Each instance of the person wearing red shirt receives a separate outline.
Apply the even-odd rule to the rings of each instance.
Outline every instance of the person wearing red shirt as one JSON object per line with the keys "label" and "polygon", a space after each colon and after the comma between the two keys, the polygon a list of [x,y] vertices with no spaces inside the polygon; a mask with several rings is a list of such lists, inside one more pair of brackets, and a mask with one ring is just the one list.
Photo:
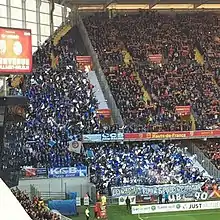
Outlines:
{"label": "person wearing red shirt", "polygon": [[99,207],[97,202],[94,207],[94,209],[95,219],[99,219]]}

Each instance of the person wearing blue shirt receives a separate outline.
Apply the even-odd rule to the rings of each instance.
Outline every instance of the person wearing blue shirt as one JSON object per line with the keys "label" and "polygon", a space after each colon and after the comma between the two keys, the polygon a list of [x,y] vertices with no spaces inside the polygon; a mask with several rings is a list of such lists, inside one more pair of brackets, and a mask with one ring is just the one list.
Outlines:
{"label": "person wearing blue shirt", "polygon": [[167,192],[165,192],[164,196],[165,200],[165,204],[168,204],[169,200],[169,197]]}

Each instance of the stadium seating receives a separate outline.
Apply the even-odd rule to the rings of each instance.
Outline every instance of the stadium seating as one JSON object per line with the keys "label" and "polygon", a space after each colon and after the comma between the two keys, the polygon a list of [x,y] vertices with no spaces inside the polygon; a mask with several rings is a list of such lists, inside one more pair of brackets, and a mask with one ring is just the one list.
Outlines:
{"label": "stadium seating", "polygon": [[209,141],[202,143],[204,144],[199,144],[197,145],[202,151],[212,162],[216,167],[218,169],[220,169],[220,144],[219,140],[211,140],[213,141]]}
{"label": "stadium seating", "polygon": [[[24,129],[24,133],[20,132],[11,133],[10,131],[18,127],[17,123],[10,124],[11,129],[8,130],[7,139],[10,144],[12,157],[19,159],[20,166],[49,167],[57,167],[72,166],[82,162],[79,156],[71,153],[67,151],[68,145],[68,141],[79,140],[80,142],[82,133],[91,133],[98,125],[98,119],[96,116],[97,100],[93,97],[92,87],[87,77],[87,74],[77,69],[77,64],[75,60],[76,52],[71,35],[66,39],[62,38],[56,46],[53,42],[49,40],[39,47],[37,51],[34,55],[34,70],[32,75],[26,79],[24,91],[29,100],[29,106],[27,110],[26,119],[23,127],[18,130]],[[52,62],[51,57],[51,53],[56,60],[54,68],[51,67]],[[65,31],[70,29],[68,25],[67,29],[61,29]],[[16,90],[14,87],[12,91]]]}
{"label": "stadium seating", "polygon": [[[99,121],[96,115],[97,101],[93,95],[92,86],[88,80],[87,74],[78,70],[75,58],[77,52],[69,27],[61,30],[61,34],[57,34],[56,39],[50,39],[40,46],[34,56],[34,73],[26,80],[25,93],[30,102],[24,126],[24,132],[10,133],[11,129],[21,125],[11,125],[6,135],[10,145],[10,160],[4,160],[5,166],[62,167],[73,166],[82,164],[91,166],[91,180],[102,191],[111,186],[117,185],[138,184],[188,183],[205,180],[203,173],[194,166],[193,162],[180,147],[179,143],[120,143],[100,144],[85,146],[85,150],[91,150],[94,156],[88,156],[72,153],[67,150],[69,140],[80,141],[83,133],[101,132]],[[219,127],[219,107],[220,91],[218,86],[219,80],[219,74],[211,59],[207,58],[208,41],[201,43],[205,51],[203,56],[196,46],[196,40],[191,32],[187,34],[183,24],[190,19],[191,28],[197,20],[197,15],[185,16],[177,16],[176,20],[168,16],[155,13],[144,15],[123,16],[112,19],[96,17],[89,18],[85,23],[92,42],[96,51],[113,95],[125,123],[125,132],[174,131],[192,130],[192,120],[186,120],[176,114],[175,106],[190,105],[195,118],[196,129],[214,129]],[[218,163],[217,155],[212,152],[211,157]],[[159,59],[164,59],[162,65],[155,64]],[[211,67],[205,68],[206,58]]]}
{"label": "stadium seating", "polygon": [[47,207],[45,206],[43,201],[39,198],[36,197],[31,200],[30,199],[25,193],[17,189],[16,190],[12,190],[13,193],[17,199],[21,204],[30,217],[35,220],[60,220],[60,217],[54,213],[49,212]]}
{"label": "stadium seating", "polygon": [[90,143],[87,153],[91,171],[91,181],[96,184],[97,188],[102,191],[103,191],[112,186],[131,185],[140,184],[149,185],[171,183],[189,183],[203,181],[207,178],[203,175],[203,171],[194,165],[193,157],[187,157],[186,148],[180,143],[175,143],[169,142],[165,143],[161,142],[155,143],[138,143],[126,143],[122,144],[116,143],[97,144],[91,145]]}
{"label": "stadium seating", "polygon": [[[192,130],[192,120],[182,120],[175,112],[175,106],[190,105],[195,118],[196,129],[200,130],[202,129],[206,130],[219,128],[219,105],[220,91],[215,81],[216,76],[218,81],[218,72],[214,75],[204,67],[204,56],[200,54],[199,49],[195,47],[202,36],[198,33],[201,29],[206,34],[202,42],[201,47],[214,48],[213,43],[208,44],[211,35],[218,32],[217,28],[212,28],[216,21],[216,18],[206,23],[207,18],[204,14],[178,15],[174,17],[164,14],[154,12],[145,14],[133,15],[117,16],[111,19],[100,14],[84,20],[92,43],[99,57],[100,62],[104,70],[114,97],[125,121],[127,126],[133,125],[134,121],[133,117],[128,117],[136,115],[146,119],[141,121],[145,130],[161,131],[162,130]],[[146,100],[141,107],[139,97],[142,98],[143,94],[137,94],[137,99],[135,92],[141,90],[136,81],[136,71],[141,79],[145,88],[149,94],[151,102]],[[129,65],[125,61],[125,53],[126,49],[131,56],[131,61]],[[161,58],[163,65],[151,65]],[[200,17],[204,20],[202,27],[196,23],[201,21]],[[136,125],[139,126],[139,120],[136,120]],[[149,126],[151,121],[155,126]],[[121,61],[121,56],[124,57],[123,63]],[[130,82],[134,80],[132,88]],[[149,111],[149,106],[154,109]],[[123,80],[123,86],[119,83]],[[212,32],[207,35],[206,31]],[[133,99],[131,103],[131,96]]]}

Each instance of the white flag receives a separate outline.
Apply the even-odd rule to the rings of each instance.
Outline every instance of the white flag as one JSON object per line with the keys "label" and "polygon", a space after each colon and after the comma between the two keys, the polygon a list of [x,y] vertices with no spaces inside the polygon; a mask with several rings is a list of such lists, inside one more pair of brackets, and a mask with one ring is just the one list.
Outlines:
{"label": "white flag", "polygon": [[68,150],[71,152],[74,152],[80,154],[81,153],[82,143],[81,141],[70,141],[68,142],[69,144]]}

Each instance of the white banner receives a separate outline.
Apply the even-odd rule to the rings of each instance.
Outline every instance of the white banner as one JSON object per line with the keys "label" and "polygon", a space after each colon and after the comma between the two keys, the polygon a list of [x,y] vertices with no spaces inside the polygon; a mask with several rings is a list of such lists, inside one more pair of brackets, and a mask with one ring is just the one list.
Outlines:
{"label": "white banner", "polygon": [[186,211],[201,210],[216,209],[220,208],[220,201],[207,201],[203,202],[196,202],[180,203],[162,204],[152,205],[148,205],[132,206],[132,214],[139,214],[152,213],[171,212]]}
{"label": "white banner", "polygon": [[81,197],[76,197],[76,205],[77,207],[81,206]]}
{"label": "white banner", "polygon": [[82,143],[81,141],[69,141],[68,143],[69,145],[68,149],[71,153],[72,152],[79,154],[81,153]]}
{"label": "white banner", "polygon": [[205,184],[203,183],[193,183],[191,184],[174,184],[154,185],[150,186],[140,185],[129,186],[115,187],[111,187],[112,196],[114,197],[127,196],[138,196],[136,195],[147,196],[152,195],[157,196],[166,192],[170,195],[176,195],[177,193],[186,197],[194,197],[195,193],[201,191],[201,187]]}
{"label": "white banner", "polygon": [[[119,205],[126,205],[126,200],[127,196],[120,196],[119,199]],[[129,196],[130,202],[131,205],[135,205],[136,203],[136,196]]]}
{"label": "white banner", "polygon": [[84,206],[89,206],[89,197],[84,197],[84,201],[82,202],[84,202]]}

